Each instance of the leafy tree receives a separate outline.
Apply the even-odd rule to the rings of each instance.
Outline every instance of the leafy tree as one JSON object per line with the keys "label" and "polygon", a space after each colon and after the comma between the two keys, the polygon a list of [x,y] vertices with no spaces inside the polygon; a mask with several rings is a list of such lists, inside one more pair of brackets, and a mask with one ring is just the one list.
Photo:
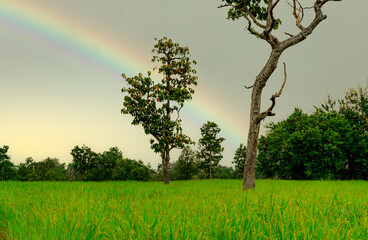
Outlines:
{"label": "leafy tree", "polygon": [[8,146],[4,146],[1,148],[0,146],[0,175],[1,181],[15,179],[16,174],[16,170],[14,164],[10,161],[10,157],[7,154],[7,152],[9,148]]}
{"label": "leafy tree", "polygon": [[[359,85],[355,88],[351,88],[345,91],[345,96],[336,100],[329,96],[320,107],[315,107],[317,111],[332,112],[337,112],[345,117],[350,123],[354,128],[355,133],[355,137],[368,134],[368,86],[363,87]],[[356,153],[349,157],[349,162],[347,163],[350,167],[349,172],[350,179],[354,178],[364,178],[364,171],[367,167],[366,160],[361,157],[359,153],[363,152],[365,148],[364,142],[360,142],[359,144],[351,145],[350,150],[357,149],[353,152]],[[360,175],[357,177],[356,174]]]}
{"label": "leafy tree", "polygon": [[[246,166],[243,177],[243,190],[255,188],[255,168],[257,153],[257,149],[260,126],[261,121],[268,116],[274,116],[273,109],[276,102],[276,98],[280,96],[284,87],[286,80],[286,68],[284,63],[284,73],[285,77],[284,82],[281,87],[280,91],[271,96],[272,105],[265,111],[261,113],[261,100],[262,92],[268,80],[277,67],[279,59],[284,51],[290,47],[295,45],[306,39],[313,31],[327,16],[323,14],[322,9],[325,4],[332,1],[340,1],[338,0],[313,0],[313,5],[309,8],[305,8],[300,1],[293,0],[290,4],[293,16],[299,32],[294,34],[286,33],[287,37],[285,40],[279,40],[275,33],[281,23],[281,19],[275,17],[274,11],[281,0],[221,0],[226,3],[219,6],[229,8],[228,13],[228,18],[233,20],[244,19],[247,21],[247,31],[258,38],[266,41],[271,47],[271,53],[265,65],[255,80],[252,86],[246,88],[252,88],[252,92],[250,112],[250,121],[249,126],[247,147]],[[314,16],[310,22],[306,25],[302,22],[306,11],[314,10]]]}
{"label": "leafy tree", "polygon": [[0,160],[9,160],[10,158],[7,154],[7,152],[9,148],[9,146],[5,146],[7,145],[3,146],[2,149],[0,146]]}
{"label": "leafy tree", "polygon": [[161,82],[156,84],[151,78],[149,71],[147,78],[140,73],[136,76],[129,78],[122,74],[129,86],[121,90],[125,94],[122,112],[124,114],[130,114],[133,118],[132,124],[137,125],[141,124],[146,134],[150,134],[153,138],[150,141],[152,150],[161,155],[163,168],[164,183],[169,184],[169,171],[170,151],[174,148],[182,149],[187,144],[192,143],[191,139],[182,133],[181,120],[179,116],[180,111],[184,105],[184,102],[191,99],[194,92],[192,86],[197,84],[197,77],[193,75],[197,72],[190,66],[197,63],[190,60],[188,47],[180,47],[178,43],[174,43],[171,39],[164,38],[157,41],[152,51],[155,55],[153,56],[152,61],[162,63],[158,69],[158,73],[163,75]]}
{"label": "leafy tree", "polygon": [[245,145],[241,144],[240,144],[239,148],[236,150],[233,163],[235,164],[235,171],[241,175],[244,173],[244,169],[246,156],[246,150],[247,150]]}
{"label": "leafy tree", "polygon": [[28,172],[28,173],[25,179],[28,181],[34,181],[38,180],[38,178],[36,174],[36,167],[37,163],[35,161],[32,157],[27,157],[25,160],[25,164],[27,168]]}
{"label": "leafy tree", "polygon": [[236,179],[237,177],[237,172],[231,167],[224,166],[220,165],[219,165],[214,168],[214,172],[215,178],[222,179]]}
{"label": "leafy tree", "polygon": [[57,158],[51,158],[49,157],[39,162],[35,163],[35,173],[38,180],[44,181],[51,180],[51,181],[64,180],[66,179],[66,175],[65,164],[61,164]]}
{"label": "leafy tree", "polygon": [[218,165],[220,160],[223,158],[222,153],[224,149],[221,144],[225,139],[221,137],[217,137],[217,135],[221,130],[215,122],[206,121],[208,122],[200,128],[202,137],[199,140],[199,156],[201,160],[201,166],[205,172],[209,172],[210,176],[210,180],[212,177],[212,168]]}
{"label": "leafy tree", "polygon": [[87,174],[88,171],[94,167],[98,154],[92,151],[91,148],[88,147],[84,145],[82,147],[76,146],[71,150],[71,154],[73,158],[73,166],[75,169],[80,175],[80,180],[83,181],[83,176]]}
{"label": "leafy tree", "polygon": [[268,130],[266,136],[261,136],[259,144],[259,151],[257,169],[264,177],[276,177],[284,179],[367,179],[368,173],[368,136],[363,132],[355,131],[357,130],[345,116],[334,111],[328,112],[318,111],[310,115],[303,113],[300,109],[296,109],[293,114],[283,121],[276,124],[272,123],[267,126]]}
{"label": "leafy tree", "polygon": [[335,100],[330,96],[322,103],[320,107],[316,107],[315,106],[316,110],[328,112],[334,111],[338,111],[339,113],[344,115],[355,127],[361,131],[368,132],[368,86],[364,87],[358,85],[357,88],[351,88],[345,91],[345,97]]}
{"label": "leafy tree", "polygon": [[119,159],[123,159],[123,155],[121,151],[120,151],[118,147],[111,147],[108,151],[104,151],[103,153],[99,155],[94,166],[89,172],[87,176],[88,180],[99,181],[107,181],[112,180],[112,174],[113,170],[116,166],[116,164]]}
{"label": "leafy tree", "polygon": [[17,176],[17,180],[22,181],[28,181],[30,172],[25,163],[20,163],[20,165],[18,167]]}
{"label": "leafy tree", "polygon": [[176,174],[173,174],[175,179],[178,180],[190,180],[198,171],[196,156],[196,153],[188,146],[187,146],[182,150],[181,154],[178,159],[174,164],[173,171]]}
{"label": "leafy tree", "polygon": [[142,181],[146,181],[150,179],[150,171],[148,167],[144,165],[142,161],[137,161],[125,158],[117,160],[116,166],[113,171],[112,178],[115,180],[131,180]]}
{"label": "leafy tree", "polygon": [[63,167],[64,168],[58,167],[53,167],[46,172],[45,176],[45,180],[52,181],[66,181],[68,178],[66,173],[66,169]]}

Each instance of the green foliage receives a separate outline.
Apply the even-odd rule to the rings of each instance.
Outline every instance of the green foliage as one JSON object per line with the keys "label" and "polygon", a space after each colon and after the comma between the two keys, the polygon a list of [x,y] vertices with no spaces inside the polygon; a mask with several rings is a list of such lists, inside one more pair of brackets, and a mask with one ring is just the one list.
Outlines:
{"label": "green foliage", "polygon": [[117,161],[123,159],[123,155],[121,151],[120,151],[118,147],[112,147],[107,151],[105,151],[97,157],[94,165],[90,170],[86,177],[88,179],[86,180],[99,181],[107,181],[112,180],[113,169],[117,166],[116,165]]}
{"label": "green foliage", "polygon": [[214,178],[221,179],[237,179],[238,177],[238,175],[236,171],[231,167],[224,166],[220,165],[217,165],[214,169]]}
{"label": "green foliage", "polygon": [[65,164],[60,164],[58,159],[56,158],[51,158],[49,157],[44,160],[41,161],[34,164],[35,168],[35,173],[37,180],[44,181],[51,181],[66,180],[66,175]]}
{"label": "green foliage", "polygon": [[82,182],[83,180],[83,176],[90,170],[95,166],[98,156],[98,154],[94,152],[87,146],[83,145],[82,147],[76,146],[71,150],[71,154],[73,158],[73,166],[76,171],[80,174],[80,178]]}
{"label": "green foliage", "polygon": [[7,152],[9,148],[8,146],[3,146],[2,148],[0,147],[0,181],[9,180],[15,179],[16,175],[16,170],[14,164],[10,161],[10,157],[7,154]]}
{"label": "green foliage", "polygon": [[35,239],[39,240],[62,239],[83,239],[96,240],[119,239],[206,239],[210,240],[221,239],[247,240],[268,239],[368,239],[367,221],[368,217],[368,181],[300,181],[256,180],[257,188],[253,191],[243,192],[239,188],[240,180],[215,180],[211,181],[177,181],[164,188],[159,182],[80,182],[76,183],[64,182],[40,182],[34,183],[0,182],[0,233],[8,239]]}
{"label": "green foliage", "polygon": [[182,150],[181,154],[178,159],[173,165],[172,173],[171,175],[173,179],[178,180],[188,180],[192,179],[193,176],[197,174],[198,170],[197,157],[195,152],[188,146],[187,146]]}
{"label": "green foliage", "polygon": [[7,160],[11,159],[10,158],[7,154],[7,152],[9,148],[9,146],[4,146],[1,148],[0,146],[0,161]]}
{"label": "green foliage", "polygon": [[[226,4],[230,6],[229,10],[228,11],[228,18],[233,20],[237,20],[242,17],[245,13],[250,14],[256,19],[261,22],[266,22],[267,20],[268,14],[269,8],[268,10],[268,5],[269,1],[267,0],[222,0],[222,2],[226,2]],[[282,23],[280,19],[276,19],[275,23],[274,21],[273,29],[277,30],[279,26]]]}
{"label": "green foliage", "polygon": [[186,47],[181,47],[166,37],[157,41],[152,52],[155,54],[152,59],[153,62],[158,62],[162,65],[158,69],[158,73],[163,75],[161,82],[156,83],[151,79],[149,71],[147,78],[140,73],[136,76],[128,78],[123,74],[128,86],[121,91],[126,94],[124,98],[122,113],[131,115],[133,118],[132,124],[137,125],[141,124],[146,134],[154,136],[150,141],[152,149],[163,156],[168,151],[173,148],[182,148],[187,144],[192,143],[189,137],[182,133],[181,120],[179,117],[179,113],[184,104],[184,102],[191,99],[194,92],[192,86],[197,84],[197,77],[193,75],[197,72],[190,66],[197,63],[195,61],[191,61],[189,57],[189,49]]}
{"label": "green foliage", "polygon": [[235,164],[235,168],[236,172],[242,176],[243,175],[245,162],[246,156],[246,151],[247,149],[245,145],[241,144],[240,145],[236,151],[234,157],[234,161],[231,163]]}
{"label": "green foliage", "polygon": [[150,169],[146,166],[144,165],[142,161],[137,161],[125,158],[123,159],[118,159],[116,163],[116,167],[113,169],[112,178],[114,180],[131,180],[142,181],[146,181],[150,179]]}
{"label": "green foliage", "polygon": [[66,181],[67,179],[66,171],[64,167],[53,167],[46,172],[45,176],[45,180],[52,181]]}
{"label": "green foliage", "polygon": [[328,112],[318,111],[310,115],[305,114],[299,109],[295,109],[294,113],[285,120],[278,123],[272,123],[267,126],[268,130],[266,136],[262,136],[259,141],[258,150],[259,151],[257,169],[266,178],[276,177],[283,179],[368,179],[368,135],[359,131],[345,116],[334,111]]}
{"label": "green foliage", "polygon": [[356,89],[355,88],[351,88],[346,91],[344,97],[336,100],[332,99],[328,94],[328,97],[320,107],[315,107],[317,111],[323,111],[327,112],[336,111],[345,116],[354,126],[358,130],[363,133],[368,133],[368,86],[364,87],[358,85]]}
{"label": "green foliage", "polygon": [[17,176],[17,180],[22,181],[28,181],[30,172],[26,164],[25,163],[21,163],[18,167]]}
{"label": "green foliage", "polygon": [[215,122],[206,121],[208,122],[200,128],[202,137],[199,140],[199,157],[201,160],[201,168],[205,170],[208,173],[210,173],[210,179],[211,177],[211,172],[213,167],[217,166],[222,158],[222,153],[224,149],[221,144],[225,139],[221,137],[217,137],[217,135],[221,130]]}

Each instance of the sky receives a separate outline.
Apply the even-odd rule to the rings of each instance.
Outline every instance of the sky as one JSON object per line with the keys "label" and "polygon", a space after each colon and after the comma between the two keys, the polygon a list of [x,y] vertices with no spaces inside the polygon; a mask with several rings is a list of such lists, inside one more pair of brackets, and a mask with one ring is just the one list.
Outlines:
{"label": "sky", "polygon": [[[64,163],[70,163],[72,159],[70,152],[74,146],[86,144],[96,152],[103,152],[116,145],[123,153],[124,157],[140,160],[155,167],[161,160],[159,155],[153,152],[149,143],[150,136],[145,135],[141,126],[131,126],[132,117],[120,113],[123,102],[122,87],[126,86],[121,74],[133,76],[140,72],[144,73],[156,66],[151,62],[154,39],[166,36],[183,46],[189,46],[192,58],[199,62],[196,66],[198,82],[192,101],[186,103],[181,113],[184,133],[197,142],[200,137],[200,127],[208,121],[215,121],[222,130],[219,135],[225,138],[222,165],[231,166],[235,151],[241,143],[246,143],[248,127],[251,90],[246,90],[243,85],[250,86],[268,58],[270,51],[268,44],[245,31],[246,24],[245,20],[233,21],[226,20],[227,10],[217,8],[221,0],[151,0],[111,0],[107,1],[91,0],[0,0],[0,146],[8,145],[10,158],[16,164],[23,163],[28,156],[40,161],[48,157],[55,157]],[[343,96],[344,91],[359,84],[365,86],[368,80],[368,35],[367,28],[368,16],[365,11],[368,7],[368,0],[346,1],[327,3],[323,12],[328,16],[305,41],[285,51],[280,60],[278,68],[268,82],[263,94],[263,109],[268,109],[270,96],[279,90],[283,80],[282,61],[287,65],[287,80],[285,88],[274,109],[276,116],[266,119],[262,124],[261,134],[265,133],[264,126],[272,121],[276,122],[286,118],[298,107],[309,113],[329,94],[336,98]],[[291,15],[292,9],[282,0],[275,10],[275,14],[284,22],[276,35],[281,40],[288,37],[283,32],[298,33]],[[173,150],[171,160],[177,160],[181,150]],[[312,15],[306,11],[305,26]],[[301,1],[307,5],[309,1]]]}

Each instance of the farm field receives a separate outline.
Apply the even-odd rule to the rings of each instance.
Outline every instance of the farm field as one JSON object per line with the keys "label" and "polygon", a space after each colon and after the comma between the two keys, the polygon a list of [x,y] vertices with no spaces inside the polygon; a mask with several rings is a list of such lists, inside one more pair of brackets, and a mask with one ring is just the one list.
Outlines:
{"label": "farm field", "polygon": [[254,191],[242,192],[240,180],[209,180],[205,181],[172,181],[168,187],[160,182],[0,182],[0,239],[48,239],[203,239],[368,239],[368,182],[360,181],[298,181],[258,180]]}

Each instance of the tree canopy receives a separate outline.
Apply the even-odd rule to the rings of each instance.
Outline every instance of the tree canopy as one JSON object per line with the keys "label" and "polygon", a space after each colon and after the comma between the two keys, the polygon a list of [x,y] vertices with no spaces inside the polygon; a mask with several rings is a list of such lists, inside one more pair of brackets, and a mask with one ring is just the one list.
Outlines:
{"label": "tree canopy", "polygon": [[210,180],[212,177],[212,168],[218,165],[221,159],[223,158],[222,153],[224,149],[221,144],[225,139],[222,137],[218,137],[217,135],[221,130],[215,122],[208,121],[200,128],[202,137],[199,140],[199,156],[201,160],[201,166],[206,172],[210,174]]}
{"label": "tree canopy", "polygon": [[158,73],[164,76],[161,81],[156,84],[151,77],[151,72],[147,72],[147,77],[141,73],[133,77],[128,77],[124,74],[121,74],[129,85],[121,90],[125,94],[122,113],[133,116],[132,125],[142,125],[145,132],[153,137],[150,141],[152,150],[161,155],[164,175],[164,180],[165,184],[169,184],[169,177],[168,166],[170,159],[170,151],[174,148],[182,149],[187,144],[193,143],[189,137],[182,132],[181,121],[179,114],[184,105],[184,102],[191,99],[194,92],[193,86],[197,85],[196,70],[192,68],[192,64],[196,64],[195,60],[191,60],[189,56],[189,48],[180,46],[171,40],[165,37],[157,41],[152,51],[154,55],[151,62],[159,62]]}
{"label": "tree canopy", "polygon": [[90,170],[95,166],[98,156],[98,154],[92,151],[90,147],[84,145],[80,148],[77,144],[71,151],[71,154],[73,158],[73,166],[76,171],[80,174],[80,178],[83,182],[83,178],[87,173]]}
{"label": "tree canopy", "polygon": [[259,139],[259,151],[257,169],[259,173],[265,177],[270,178],[275,177],[283,179],[311,179],[315,180],[326,179],[368,179],[368,136],[358,128],[355,127],[353,122],[348,119],[343,115],[335,111],[331,111],[327,112],[319,111],[309,115],[299,109],[295,109],[294,113],[285,120],[278,123],[272,123],[267,126],[268,130],[267,134]]}
{"label": "tree canopy", "polygon": [[233,161],[232,163],[235,164],[235,169],[238,174],[243,175],[244,171],[245,162],[246,156],[246,146],[242,144],[240,144],[240,145],[236,151],[234,156]]}

